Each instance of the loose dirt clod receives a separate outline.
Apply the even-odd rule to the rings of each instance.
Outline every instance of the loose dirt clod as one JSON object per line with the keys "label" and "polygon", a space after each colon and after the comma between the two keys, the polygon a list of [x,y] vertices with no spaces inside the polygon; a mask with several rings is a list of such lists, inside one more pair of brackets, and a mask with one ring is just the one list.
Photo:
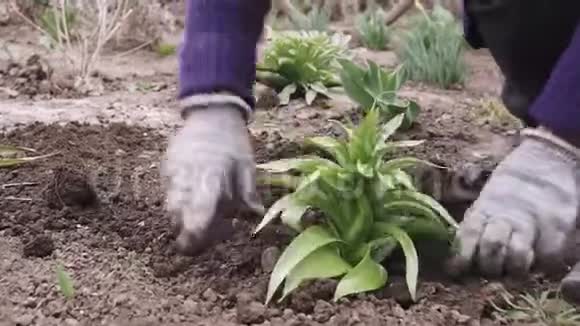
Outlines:
{"label": "loose dirt clod", "polygon": [[89,181],[87,176],[83,172],[66,167],[59,167],[54,170],[53,178],[46,188],[44,193],[44,197],[47,203],[50,208],[60,209],[66,206],[83,208],[97,204],[98,198],[96,193]]}
{"label": "loose dirt clod", "polygon": [[23,245],[23,257],[37,257],[41,258],[49,256],[52,254],[55,248],[53,240],[51,236],[47,235],[37,235]]}
{"label": "loose dirt clod", "polygon": [[238,302],[236,311],[237,311],[236,317],[238,322],[244,324],[258,324],[263,323],[265,319],[266,307],[262,303],[254,301],[255,302],[246,303],[242,302]]}

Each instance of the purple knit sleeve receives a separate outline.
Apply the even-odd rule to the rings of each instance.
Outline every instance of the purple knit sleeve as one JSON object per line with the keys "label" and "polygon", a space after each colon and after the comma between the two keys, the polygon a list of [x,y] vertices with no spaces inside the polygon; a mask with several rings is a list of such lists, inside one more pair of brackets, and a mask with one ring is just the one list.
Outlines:
{"label": "purple knit sleeve", "polygon": [[470,13],[466,11],[466,7],[465,2],[467,0],[464,0],[463,9],[464,7],[463,24],[464,36],[467,42],[471,47],[475,49],[479,49],[485,47],[485,45],[481,35],[477,27],[476,23]]}
{"label": "purple knit sleeve", "polygon": [[530,111],[533,117],[537,120],[539,124],[549,129],[556,134],[576,144],[580,138],[580,25],[579,23],[567,49],[561,56],[542,92],[535,101],[532,106]]}
{"label": "purple knit sleeve", "polygon": [[252,86],[255,79],[256,47],[262,32],[265,18],[271,7],[270,0],[187,0],[186,11],[186,20],[183,44],[180,50],[179,75],[179,100],[195,95],[219,92],[231,92],[243,98],[248,105],[253,108],[254,102]]}

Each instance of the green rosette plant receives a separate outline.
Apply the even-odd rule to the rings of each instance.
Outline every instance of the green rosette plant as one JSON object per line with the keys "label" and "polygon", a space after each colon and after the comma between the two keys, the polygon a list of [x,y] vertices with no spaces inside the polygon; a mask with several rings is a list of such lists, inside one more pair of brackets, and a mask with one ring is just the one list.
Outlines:
{"label": "green rosette plant", "polygon": [[[432,198],[417,191],[410,176],[404,170],[418,164],[431,164],[412,157],[393,158],[385,161],[386,156],[399,148],[419,145],[423,141],[387,141],[403,123],[404,114],[398,115],[385,124],[381,124],[378,110],[370,110],[361,123],[355,130],[337,122],[344,130],[347,137],[343,139],[322,136],[308,139],[307,143],[324,151],[331,159],[315,156],[308,156],[274,161],[259,165],[259,169],[270,174],[277,185],[286,185],[291,191],[272,205],[254,232],[260,231],[279,216],[283,223],[294,229],[298,233],[279,258],[271,274],[267,293],[266,302],[270,302],[283,284],[280,301],[305,282],[316,279],[335,278],[339,280],[334,296],[335,301],[347,295],[379,289],[387,283],[388,273],[382,263],[397,248],[401,248],[406,258],[406,280],[412,298],[416,300],[416,290],[419,266],[418,257],[412,238],[418,234],[427,234],[448,240],[458,224],[439,203]],[[320,219],[309,226],[304,225],[303,216],[310,208],[321,212]]]}

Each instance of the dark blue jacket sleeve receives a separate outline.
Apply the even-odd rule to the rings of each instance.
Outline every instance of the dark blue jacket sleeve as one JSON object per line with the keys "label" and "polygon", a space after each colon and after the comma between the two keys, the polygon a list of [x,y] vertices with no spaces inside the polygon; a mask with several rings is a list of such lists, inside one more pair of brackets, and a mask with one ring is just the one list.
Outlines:
{"label": "dark blue jacket sleeve", "polygon": [[269,11],[271,6],[270,0],[187,0],[186,9],[186,19],[183,43],[180,51],[179,74],[179,98],[183,99],[193,95],[225,91],[231,92],[241,97],[253,108],[254,102],[252,88],[256,72],[256,46],[262,33],[265,17]]}
{"label": "dark blue jacket sleeve", "polygon": [[[479,32],[476,24],[472,17],[466,12],[464,12],[463,19],[464,36],[467,42],[471,47],[475,49],[479,49],[485,47],[482,37]],[[464,3],[463,8],[466,8]]]}
{"label": "dark blue jacket sleeve", "polygon": [[533,104],[531,108],[531,114],[537,120],[539,124],[550,129],[558,135],[578,145],[580,138],[580,25],[579,23],[568,47],[561,56],[542,92]]}

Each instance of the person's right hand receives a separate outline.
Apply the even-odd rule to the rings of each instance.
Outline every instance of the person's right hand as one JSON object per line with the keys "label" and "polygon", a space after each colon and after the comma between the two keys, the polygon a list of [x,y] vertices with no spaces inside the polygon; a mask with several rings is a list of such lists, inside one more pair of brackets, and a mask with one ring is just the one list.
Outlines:
{"label": "person's right hand", "polygon": [[240,109],[232,104],[211,104],[206,108],[193,109],[187,116],[184,126],[170,139],[165,160],[163,164],[163,174],[167,179],[167,207],[173,218],[178,234],[176,241],[178,252],[187,255],[196,255],[215,242],[226,239],[231,233],[232,229],[227,217],[239,209],[248,209],[262,215],[264,210],[258,199],[255,182],[255,162],[248,129]]}
{"label": "person's right hand", "polygon": [[500,276],[505,273],[517,276],[526,275],[534,263],[550,268],[562,266],[562,252],[567,238],[575,228],[579,205],[580,183],[579,163],[580,159],[580,150],[565,142],[543,129],[524,130],[522,143],[500,163],[481,192],[480,196],[466,214],[457,235],[458,252],[449,265],[451,274],[457,276],[467,271],[475,264],[484,275],[494,277]]}

